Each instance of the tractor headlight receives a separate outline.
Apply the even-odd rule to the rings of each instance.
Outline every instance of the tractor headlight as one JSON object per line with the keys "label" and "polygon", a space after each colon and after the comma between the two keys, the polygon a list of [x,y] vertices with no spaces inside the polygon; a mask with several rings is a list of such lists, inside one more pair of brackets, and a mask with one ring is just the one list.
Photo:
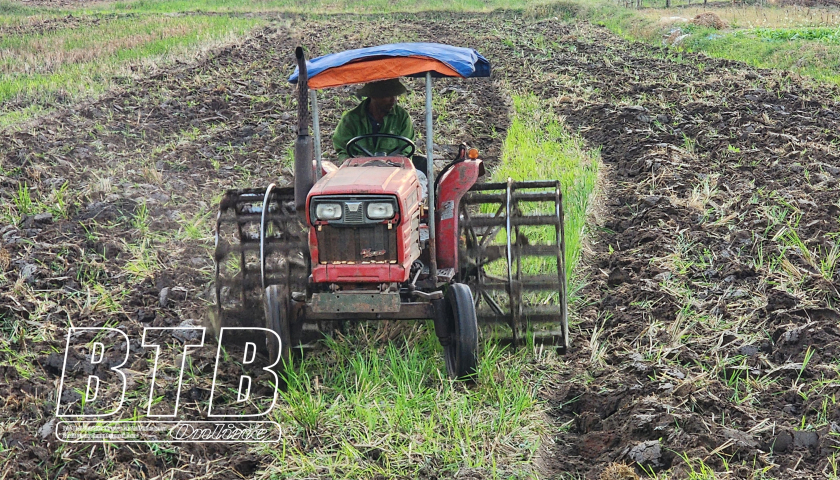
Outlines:
{"label": "tractor headlight", "polygon": [[367,218],[374,220],[381,220],[390,218],[394,216],[394,207],[392,203],[388,202],[372,202],[367,204]]}
{"label": "tractor headlight", "polygon": [[342,218],[342,205],[334,203],[321,203],[316,206],[316,216],[318,220],[336,220]]}

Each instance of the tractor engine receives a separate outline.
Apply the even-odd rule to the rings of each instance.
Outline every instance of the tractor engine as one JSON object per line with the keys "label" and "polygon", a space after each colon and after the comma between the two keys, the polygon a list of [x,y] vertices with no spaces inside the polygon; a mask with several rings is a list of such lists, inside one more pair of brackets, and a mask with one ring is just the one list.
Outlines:
{"label": "tractor engine", "polygon": [[420,257],[420,225],[422,193],[421,186],[410,160],[403,157],[382,157],[378,158],[350,158],[341,167],[330,172],[317,182],[308,194],[306,210],[309,229],[309,247],[312,266],[312,281],[316,284],[347,285],[354,289],[362,288],[359,284],[403,283],[407,281],[412,264]]}

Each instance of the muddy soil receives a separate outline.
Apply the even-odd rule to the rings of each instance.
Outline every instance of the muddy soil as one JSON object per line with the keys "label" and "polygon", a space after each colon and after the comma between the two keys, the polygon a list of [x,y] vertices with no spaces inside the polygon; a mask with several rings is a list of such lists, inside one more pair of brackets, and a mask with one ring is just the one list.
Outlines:
{"label": "muddy soil", "polygon": [[[312,57],[342,48],[363,47],[369,39],[362,35],[334,38],[316,32],[340,35],[348,20],[324,21],[303,33],[300,19],[290,17],[212,53],[194,64],[179,65],[125,81],[125,85],[89,103],[77,104],[17,129],[0,132],[0,204],[16,205],[25,190],[33,203],[26,214],[0,226],[0,266],[9,281],[0,283],[0,316],[9,350],[3,353],[3,416],[17,425],[2,437],[3,446],[17,453],[3,473],[7,478],[98,478],[97,469],[115,457],[105,449],[81,448],[81,457],[67,462],[56,438],[44,433],[55,423],[55,393],[61,373],[67,326],[117,325],[133,339],[128,364],[139,370],[150,358],[137,343],[143,328],[202,325],[206,310],[207,287],[212,277],[212,224],[219,195],[228,188],[288,184],[295,127],[295,93],[286,80],[294,68],[294,46],[308,45]],[[468,88],[454,81],[436,82],[437,96],[447,103],[448,120],[437,117],[436,159],[452,158],[460,141],[478,147],[489,162],[495,162],[509,123],[506,102],[496,85],[486,79],[480,88]],[[131,478],[174,472],[174,478],[190,479],[212,467],[214,478],[242,478],[263,467],[271,458],[253,458],[246,445],[180,445],[165,454],[145,446],[121,450],[114,473]],[[321,129],[332,133],[342,112],[358,104],[352,87],[324,92],[321,98]],[[198,376],[180,389],[189,394],[186,418],[201,418],[194,406],[207,400],[211,376]],[[423,82],[405,80],[411,93],[403,100],[419,131],[423,131]],[[213,373],[215,349],[193,353],[193,365],[198,373]],[[392,21],[380,21],[376,35],[398,37],[400,27]],[[24,325],[27,332],[39,331],[39,342],[25,341],[21,331],[9,325]],[[328,133],[322,142],[327,161],[335,157]],[[138,392],[149,389],[145,378],[131,381]],[[90,372],[72,371],[70,377],[85,378]],[[60,28],[72,28],[72,22],[65,18]],[[176,387],[170,385],[164,393],[171,398]],[[459,121],[463,117],[477,119],[470,124]]]}
{"label": "muddy soil", "polygon": [[[113,455],[87,446],[71,455],[40,429],[52,420],[66,326],[100,326],[115,321],[136,339],[144,325],[171,326],[201,322],[212,269],[210,223],[219,193],[227,188],[288,182],[295,110],[293,91],[285,80],[293,68],[292,47],[306,44],[312,55],[392,41],[432,41],[475,47],[491,60],[495,72],[489,80],[437,83],[452,122],[443,118],[437,153],[446,157],[460,140],[479,148],[490,164],[496,164],[509,121],[509,91],[535,94],[593,147],[602,147],[603,181],[582,273],[590,279],[576,308],[573,345],[565,366],[541,392],[557,429],[545,445],[541,461],[546,478],[573,472],[594,479],[612,462],[635,463],[638,472],[671,470],[677,479],[704,464],[740,479],[767,468],[774,478],[823,477],[840,431],[840,409],[832,401],[839,385],[834,360],[840,348],[837,307],[840,269],[832,268],[829,251],[839,242],[840,90],[794,76],[752,69],[741,64],[628,43],[596,27],[511,14],[469,15],[435,13],[409,19],[400,17],[304,19],[289,16],[189,65],[179,65],[134,79],[97,100],[72,106],[17,130],[0,131],[0,204],[13,205],[24,187],[37,205],[68,205],[48,215],[36,208],[15,222],[0,226],[0,265],[9,281],[0,286],[0,316],[41,333],[36,343],[3,326],[10,345],[5,355],[2,416],[12,420],[1,441],[16,454],[5,478],[59,477],[98,478],[93,472]],[[270,456],[255,456],[239,445],[195,444],[159,451],[143,445],[121,450],[113,475],[192,478],[212,468],[216,478],[246,478],[274,461]],[[342,112],[355,104],[351,89],[337,89],[322,96],[322,129],[330,133]],[[421,82],[407,81],[411,94],[403,100],[422,132]],[[196,378],[189,388],[200,401],[210,381]],[[214,351],[193,359],[200,372],[212,365]],[[133,352],[132,365],[147,358]]]}
{"label": "muddy soil", "polygon": [[601,207],[596,216],[584,298],[569,372],[558,377],[556,388],[546,391],[559,425],[569,429],[558,436],[548,462],[556,472],[576,471],[593,478],[611,461],[634,463],[652,472],[670,468],[677,478],[700,469],[698,461],[737,478],[747,478],[766,467],[774,478],[821,478],[830,470],[840,412],[829,399],[836,395],[840,273],[835,267],[840,217],[838,185],[840,178],[840,92],[833,86],[818,85],[793,75],[749,69],[740,64],[622,42],[603,29],[545,21],[533,24],[512,22],[505,25],[516,46],[485,45],[486,54],[498,60],[520,56],[519,63],[531,65],[528,78],[508,78],[517,86],[538,95],[592,146],[601,146],[605,168]]}
{"label": "muddy soil", "polygon": [[61,17],[43,19],[36,17],[29,18],[21,17],[19,23],[0,26],[0,35],[41,35],[64,29],[70,29],[91,26],[100,25],[112,18],[117,18],[117,15],[89,16],[75,16],[69,13],[69,15]]}

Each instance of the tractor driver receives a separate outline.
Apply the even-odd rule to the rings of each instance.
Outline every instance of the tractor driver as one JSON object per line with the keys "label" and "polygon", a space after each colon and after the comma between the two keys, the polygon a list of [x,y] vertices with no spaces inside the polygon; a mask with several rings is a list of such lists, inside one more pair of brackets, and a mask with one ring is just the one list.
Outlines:
{"label": "tractor driver", "polygon": [[[398,135],[415,141],[415,133],[411,118],[405,110],[397,104],[397,97],[407,91],[398,78],[367,83],[355,93],[358,97],[368,97],[343,115],[332,137],[334,146],[341,162],[350,156],[346,149],[347,142],[357,136],[380,133]],[[372,153],[383,156],[404,146],[401,153],[407,153],[410,149],[403,141],[391,138],[370,138],[361,140],[357,143]],[[412,160],[425,197],[427,192],[426,161],[425,157],[415,155]]]}
{"label": "tractor driver", "polygon": [[[411,119],[405,109],[397,105],[397,97],[407,91],[397,78],[368,83],[357,91],[357,96],[367,98],[354,108],[345,113],[339,123],[333,136],[333,143],[340,162],[351,156],[346,150],[346,145],[349,140],[358,136],[377,133],[399,135],[414,141],[415,134]],[[385,155],[406,144],[394,138],[370,138],[360,140],[359,145],[372,153]]]}

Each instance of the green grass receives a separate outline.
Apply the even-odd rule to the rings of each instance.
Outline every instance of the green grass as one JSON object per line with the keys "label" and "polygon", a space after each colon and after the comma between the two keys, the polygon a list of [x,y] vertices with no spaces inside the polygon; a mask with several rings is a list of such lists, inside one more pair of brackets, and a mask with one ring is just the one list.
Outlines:
{"label": "green grass", "polygon": [[482,348],[478,382],[473,386],[448,380],[443,363],[441,349],[435,336],[423,328],[404,329],[406,335],[388,343],[374,338],[383,331],[360,326],[351,336],[328,341],[326,351],[300,361],[288,375],[288,386],[273,414],[285,432],[280,444],[266,446],[264,452],[276,458],[267,473],[273,478],[298,478],[309,476],[328,478],[397,478],[417,478],[425,472],[448,478],[465,469],[476,469],[484,474],[481,478],[536,478],[534,456],[547,427],[541,417],[543,409],[536,397],[544,375],[527,367],[534,354],[522,348],[514,352],[486,342]]}
{"label": "green grass", "polygon": [[100,94],[115,85],[113,76],[130,74],[133,65],[165,64],[173,58],[184,56],[218,42],[229,41],[246,33],[265,20],[250,18],[231,18],[215,16],[142,16],[104,19],[98,24],[43,33],[0,36],[0,103],[0,127],[14,124],[50,110],[55,103],[66,104],[87,96]]}
{"label": "green grass", "polygon": [[[669,14],[667,10],[648,10],[643,12],[603,3],[581,3],[585,6],[580,16],[603,26],[629,40],[661,45],[663,34],[673,28],[679,28],[690,36],[677,48],[685,51],[703,53],[713,57],[741,61],[756,67],[793,71],[835,84],[840,83],[840,27],[761,28],[737,29],[733,32],[716,30],[683,23],[668,25],[663,25],[657,22],[658,17]],[[778,17],[782,11],[771,6],[763,9],[766,15]]]}
{"label": "green grass", "polygon": [[840,44],[840,28],[814,27],[816,28],[756,28],[750,32],[759,38],[777,40],[818,40],[827,43]]}
{"label": "green grass", "polygon": [[[571,278],[573,269],[580,255],[581,243],[588,204],[596,185],[599,153],[585,147],[582,139],[571,133],[536,96],[529,94],[513,95],[514,113],[504,144],[502,162],[492,175],[493,181],[506,181],[508,177],[517,180],[548,180],[559,179],[561,183],[565,224],[567,278]],[[554,234],[552,229],[544,227],[530,227],[541,231],[533,230],[529,232],[549,242],[553,240]],[[529,266],[531,273],[550,272],[550,268],[542,262]]]}
{"label": "green grass", "polygon": [[138,0],[134,1],[122,1],[107,5],[91,7],[101,11],[126,12],[136,11],[149,12],[198,11],[231,12],[276,11],[302,13],[366,13],[415,12],[433,10],[485,12],[500,8],[521,8],[527,5],[539,5],[549,3],[545,0],[425,0],[418,1],[408,0],[262,0],[253,1],[232,0]]}
{"label": "green grass", "polygon": [[158,13],[191,12],[243,13],[250,12],[282,12],[312,14],[358,13],[373,14],[400,12],[443,11],[470,12],[487,12],[497,9],[549,8],[556,3],[549,0],[375,0],[258,0],[253,1],[239,0],[135,0],[84,4],[77,7],[52,8],[26,6],[6,0],[1,0],[0,5],[0,26],[6,22],[17,23],[12,17],[25,15],[48,14],[62,16],[71,13],[75,15],[95,13]]}
{"label": "green grass", "polygon": [[[11,19],[15,17],[35,14],[37,10],[33,8],[20,3],[7,0],[0,0],[0,19]],[[0,24],[4,23],[0,20]]]}
{"label": "green grass", "polygon": [[596,3],[585,10],[585,18],[604,27],[628,40],[639,41],[653,43],[661,41],[661,33],[656,23],[640,15],[636,11],[618,6]]}
{"label": "green grass", "polygon": [[[702,52],[714,57],[742,61],[756,67],[769,68],[792,71],[836,84],[840,84],[840,34],[828,35],[819,37],[820,33],[830,29],[755,29],[731,34],[721,34],[713,30],[699,30],[686,39],[684,46],[685,50],[693,52]],[[807,30],[813,35],[809,40],[802,36]]]}

